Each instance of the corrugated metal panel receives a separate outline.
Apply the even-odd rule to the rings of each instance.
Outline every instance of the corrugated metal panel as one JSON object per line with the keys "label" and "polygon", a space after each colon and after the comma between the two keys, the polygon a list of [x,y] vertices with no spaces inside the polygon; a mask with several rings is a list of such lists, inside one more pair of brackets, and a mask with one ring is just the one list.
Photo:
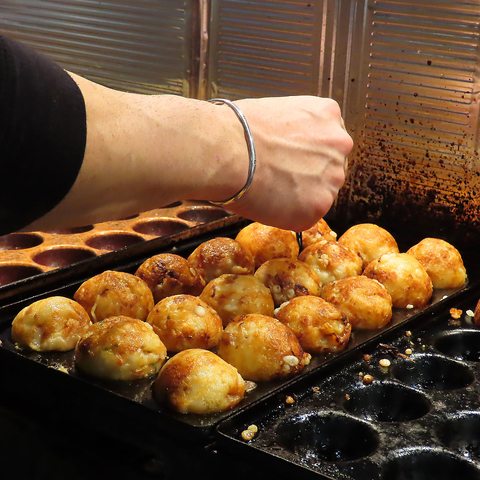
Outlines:
{"label": "corrugated metal panel", "polygon": [[478,123],[480,11],[480,1],[414,1],[392,0],[371,2],[368,20],[365,24],[365,35],[369,42],[368,55],[364,59],[368,73],[364,96],[365,104],[364,114],[358,119],[357,146],[353,153],[350,181],[352,186],[349,204],[354,213],[362,204],[379,215],[393,211],[395,203],[404,204],[408,201],[412,204],[411,217],[418,216],[418,206],[423,207],[426,218],[436,212],[452,215],[457,222],[460,216],[473,227],[478,227],[478,182],[480,167],[478,156]]}
{"label": "corrugated metal panel", "polygon": [[305,1],[291,0],[261,1],[239,0],[212,0],[208,96],[224,96],[232,98],[306,94],[335,98],[346,113],[346,122],[357,114],[359,98],[360,79],[364,65],[362,61],[362,53],[364,46],[364,19],[367,0],[317,0]]}
{"label": "corrugated metal panel", "polygon": [[[479,228],[480,161],[478,157],[479,130],[480,0],[234,0],[138,0],[134,2],[123,0],[3,0],[0,4],[0,30],[19,38],[51,56],[65,67],[100,82],[118,88],[142,92],[174,93],[205,98],[216,96],[231,98],[308,94],[332,97],[340,103],[348,130],[354,138],[355,146],[350,158],[350,173],[335,213],[353,221],[361,214],[376,218],[398,212],[404,216],[406,203],[410,204],[409,219],[419,218],[418,209],[427,210],[422,219],[454,218],[450,225],[466,224]],[[200,83],[200,91],[191,86]]]}
{"label": "corrugated metal panel", "polygon": [[218,95],[233,98],[312,93],[318,89],[319,56],[318,52],[322,33],[315,28],[321,14],[315,2],[280,1],[213,0],[212,5],[209,75],[210,83],[210,96]]}
{"label": "corrugated metal panel", "polygon": [[192,22],[193,12],[191,0],[72,0],[3,0],[0,4],[0,31],[21,40],[48,55],[65,68],[98,82],[124,90],[149,93],[172,93],[191,96],[192,50],[192,33],[196,27]]}

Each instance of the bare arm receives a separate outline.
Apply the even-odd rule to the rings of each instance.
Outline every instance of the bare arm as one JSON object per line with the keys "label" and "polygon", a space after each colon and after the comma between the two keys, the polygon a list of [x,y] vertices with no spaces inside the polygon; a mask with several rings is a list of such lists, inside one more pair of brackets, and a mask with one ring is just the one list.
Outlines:
{"label": "bare arm", "polygon": [[[95,223],[161,207],[177,200],[189,199],[204,200],[222,200],[235,194],[245,183],[248,167],[248,155],[242,126],[230,108],[192,99],[166,95],[159,96],[131,94],[112,90],[71,74],[79,86],[85,100],[87,116],[87,142],[83,164],[76,181],[68,194],[54,209],[24,229],[34,230]],[[338,105],[331,100],[314,97],[286,97],[236,101],[249,121],[257,150],[258,166],[251,188],[241,200],[229,206],[230,210],[251,219],[288,229],[301,230],[309,227],[329,210],[344,180],[345,158],[352,146],[352,141],[344,129]]]}
{"label": "bare arm", "polygon": [[216,175],[222,165],[230,169],[235,168],[235,155],[242,157],[246,155],[246,148],[243,144],[241,125],[236,125],[234,116],[226,115],[225,119],[220,118],[222,113],[213,104],[169,95],[158,96],[130,94],[112,90],[71,74],[79,86],[85,99],[87,119],[87,140],[84,161],[76,182],[64,200],[53,210],[31,225],[27,229],[58,226],[74,221],[77,225],[97,222],[117,218],[163,206],[175,200],[190,199],[219,199],[230,194],[242,181],[242,162],[238,161],[239,172],[234,172],[237,182],[230,179],[231,186]]}

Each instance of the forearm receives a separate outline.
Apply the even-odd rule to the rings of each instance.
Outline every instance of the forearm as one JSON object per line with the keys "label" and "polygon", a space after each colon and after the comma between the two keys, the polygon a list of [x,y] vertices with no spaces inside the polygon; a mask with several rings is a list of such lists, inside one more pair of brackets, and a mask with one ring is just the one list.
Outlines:
{"label": "forearm", "polygon": [[230,196],[240,189],[246,178],[248,166],[248,156],[242,128],[234,114],[227,109],[221,109],[207,102],[166,95],[158,96],[135,95],[116,91],[98,85],[72,74],[82,92],[85,101],[87,116],[87,140],[83,164],[76,181],[68,194],[57,207],[37,221],[29,225],[26,229],[37,229],[63,225],[73,221],[77,224],[88,224],[129,215],[166,205],[175,200],[189,199],[220,200]]}

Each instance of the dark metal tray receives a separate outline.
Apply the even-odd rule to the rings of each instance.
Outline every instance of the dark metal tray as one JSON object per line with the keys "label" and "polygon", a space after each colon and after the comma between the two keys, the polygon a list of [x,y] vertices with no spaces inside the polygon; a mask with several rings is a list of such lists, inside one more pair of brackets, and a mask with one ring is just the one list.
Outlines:
{"label": "dark metal tray", "polygon": [[[301,374],[282,381],[262,383],[246,394],[245,398],[233,410],[212,415],[177,414],[158,405],[152,398],[151,388],[154,380],[130,382],[107,382],[86,377],[74,369],[72,352],[43,354],[27,352],[15,348],[10,339],[10,325],[15,315],[25,306],[38,299],[53,295],[63,295],[71,298],[81,282],[100,271],[98,266],[87,275],[85,271],[72,282],[34,294],[0,309],[0,363],[4,372],[5,386],[25,389],[27,395],[33,394],[37,396],[48,395],[62,398],[63,404],[75,401],[76,409],[86,409],[88,414],[96,411],[98,422],[102,422],[102,411],[116,412],[123,418],[128,417],[149,429],[154,429],[179,438],[202,443],[215,437],[215,427],[231,415],[248,409],[257,404],[261,404],[278,391],[318,372],[322,374],[328,366],[338,364],[344,356],[348,358],[387,335],[398,330],[405,322],[418,316],[426,315],[447,297],[458,294],[457,291],[435,291],[430,307],[422,311],[395,309],[391,322],[385,328],[374,331],[354,332],[346,349],[342,353],[314,356],[309,366],[304,369]],[[207,239],[216,236],[234,236],[243,225],[238,223],[184,239],[172,246],[158,250],[188,256],[194,248]],[[147,257],[127,257],[113,268],[109,268],[133,273],[141,262],[155,253],[149,249]]]}
{"label": "dark metal tray", "polygon": [[[410,480],[433,478],[437,480],[465,479],[480,479],[480,331],[467,311],[473,312],[480,297],[480,287],[477,283],[399,324],[387,332],[345,353],[338,361],[325,364],[298,382],[283,389],[249,410],[233,415],[218,426],[218,441],[221,446],[239,456],[255,459],[271,471],[287,472],[295,477],[337,480]],[[242,432],[253,424],[258,427],[258,434],[250,441],[242,440]],[[452,318],[449,308],[458,308],[464,312],[458,321]],[[381,367],[380,359],[389,359],[390,367]],[[372,383],[364,383],[364,375],[372,375]],[[285,402],[288,395],[295,400],[292,405]]]}

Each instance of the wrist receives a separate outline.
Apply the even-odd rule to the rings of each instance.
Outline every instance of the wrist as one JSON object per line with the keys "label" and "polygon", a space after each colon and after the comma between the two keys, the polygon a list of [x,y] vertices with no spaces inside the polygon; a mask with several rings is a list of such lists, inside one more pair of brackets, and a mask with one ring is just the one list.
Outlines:
{"label": "wrist", "polygon": [[249,157],[249,165],[247,179],[245,183],[241,189],[237,191],[238,192],[222,201],[218,201],[212,202],[222,206],[227,206],[241,199],[248,190],[253,180],[256,169],[256,152],[253,138],[247,119],[239,107],[229,100],[225,99],[216,98],[209,101],[217,105],[227,105],[232,109],[238,118],[244,130],[244,135],[247,146],[247,149]]}
{"label": "wrist", "polygon": [[208,130],[208,145],[204,163],[205,167],[204,188],[199,194],[201,195],[198,199],[222,203],[226,200],[236,196],[245,186],[249,178],[251,153],[245,135],[245,128],[236,111],[226,104],[203,102],[205,110],[205,121],[211,126]]}

